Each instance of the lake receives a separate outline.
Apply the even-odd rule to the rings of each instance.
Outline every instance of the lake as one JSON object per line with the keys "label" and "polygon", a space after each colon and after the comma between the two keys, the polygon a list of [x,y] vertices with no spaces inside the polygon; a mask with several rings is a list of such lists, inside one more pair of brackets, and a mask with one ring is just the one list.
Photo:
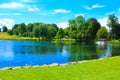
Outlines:
{"label": "lake", "polygon": [[59,64],[71,62],[76,61],[87,60],[103,58],[114,56],[120,55],[120,47],[112,47],[112,45],[110,44],[103,46],[83,44],[65,42],[43,42],[29,41],[25,41],[7,40],[0,40],[0,68],[7,67],[23,66],[27,65],[26,64],[31,66],[36,65],[50,64],[55,63],[59,63]]}

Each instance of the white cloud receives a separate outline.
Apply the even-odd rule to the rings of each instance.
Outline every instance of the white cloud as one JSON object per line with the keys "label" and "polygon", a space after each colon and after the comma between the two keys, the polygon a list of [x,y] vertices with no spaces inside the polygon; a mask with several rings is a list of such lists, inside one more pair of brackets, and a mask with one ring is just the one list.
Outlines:
{"label": "white cloud", "polygon": [[61,22],[56,25],[60,28],[64,28],[68,27],[68,22]]}
{"label": "white cloud", "polygon": [[90,7],[88,6],[84,6],[85,9],[90,10],[97,8],[101,8],[105,6],[103,5],[95,4]]}
{"label": "white cloud", "polygon": [[0,25],[3,26],[7,26],[8,29],[11,29],[14,23],[14,20],[12,19],[6,18],[2,18],[4,19],[0,19]]}
{"label": "white cloud", "polygon": [[98,19],[98,22],[100,22],[101,26],[105,26],[108,31],[109,31],[109,27],[107,26],[107,22],[108,18],[106,17]]}
{"label": "white cloud", "polygon": [[0,4],[0,8],[24,8],[26,6],[24,4],[13,2],[9,3],[6,3]]}
{"label": "white cloud", "polygon": [[103,5],[96,4],[91,7],[93,8],[101,8],[105,6]]}
{"label": "white cloud", "polygon": [[106,13],[106,15],[110,15],[115,13],[113,12],[110,12]]}
{"label": "white cloud", "polygon": [[63,13],[71,13],[71,11],[70,10],[60,9],[56,9],[52,11],[54,13],[52,14]]}
{"label": "white cloud", "polygon": [[75,17],[80,16],[84,16],[86,14],[76,14]]}
{"label": "white cloud", "polygon": [[28,8],[28,11],[39,11],[39,8],[35,7],[36,8],[30,8],[32,7]]}
{"label": "white cloud", "polygon": [[107,22],[108,18],[106,17],[98,19],[98,22],[100,22],[101,26],[107,26]]}
{"label": "white cloud", "polygon": [[89,10],[93,9],[91,7],[85,6],[84,7],[85,9]]}

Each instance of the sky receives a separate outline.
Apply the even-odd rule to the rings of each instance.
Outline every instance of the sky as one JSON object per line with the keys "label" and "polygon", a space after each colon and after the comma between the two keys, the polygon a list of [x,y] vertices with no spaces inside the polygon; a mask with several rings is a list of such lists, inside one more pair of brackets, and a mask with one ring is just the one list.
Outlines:
{"label": "sky", "polygon": [[16,24],[25,23],[25,24],[37,22],[50,23],[50,24],[54,23],[58,25],[58,27],[63,28],[67,27],[68,25],[68,20],[73,19],[80,15],[84,17],[86,20],[90,18],[95,18],[100,22],[102,26],[106,26],[108,17],[108,15],[113,14],[115,14],[119,19],[120,15],[120,0],[85,0],[0,0],[0,28],[4,25],[11,29],[14,24]]}

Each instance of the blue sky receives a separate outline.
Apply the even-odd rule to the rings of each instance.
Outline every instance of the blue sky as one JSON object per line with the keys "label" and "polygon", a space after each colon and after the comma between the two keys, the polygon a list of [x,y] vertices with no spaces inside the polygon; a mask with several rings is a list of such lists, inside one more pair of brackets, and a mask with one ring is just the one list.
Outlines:
{"label": "blue sky", "polygon": [[113,0],[115,1],[109,0],[0,0],[0,27],[4,25],[8,26],[8,28],[13,28],[11,27],[15,24],[18,24],[23,23],[23,22],[27,24],[30,23],[39,22],[50,23],[54,23],[58,25],[59,27],[63,27],[61,28],[67,27],[67,23],[69,19],[73,19],[79,15],[81,15],[86,19],[91,18],[95,18],[102,24],[100,25],[106,26],[107,19],[109,14],[113,14],[114,13],[118,18],[120,15],[120,8],[119,3],[120,5],[120,0]]}

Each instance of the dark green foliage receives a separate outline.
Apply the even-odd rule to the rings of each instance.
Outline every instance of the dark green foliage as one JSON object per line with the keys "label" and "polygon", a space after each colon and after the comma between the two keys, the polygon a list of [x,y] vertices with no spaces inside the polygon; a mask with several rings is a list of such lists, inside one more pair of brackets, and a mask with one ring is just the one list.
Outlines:
{"label": "dark green foliage", "polygon": [[27,32],[32,32],[33,30],[33,24],[29,23],[26,27]]}
{"label": "dark green foliage", "polygon": [[7,32],[8,30],[9,29],[5,26],[2,27],[3,31],[3,32]]}
{"label": "dark green foliage", "polygon": [[97,33],[97,39],[108,39],[109,38],[109,34],[106,28],[105,27],[101,27]]}
{"label": "dark green foliage", "polygon": [[39,23],[35,23],[33,27],[33,32],[35,37],[40,38],[41,36],[42,40],[48,39],[51,39],[55,37],[58,30],[58,28],[56,24],[49,24]]}
{"label": "dark green foliage", "polygon": [[91,33],[92,39],[95,39],[96,37],[96,35],[101,26],[99,22],[94,18],[91,18],[87,21],[91,21],[92,25],[91,26],[92,28]]}
{"label": "dark green foliage", "polygon": [[56,38],[59,39],[63,38],[65,35],[64,30],[61,28],[60,28],[57,33]]}
{"label": "dark green foliage", "polygon": [[96,38],[96,34],[100,28],[100,26],[99,22],[96,22],[98,21],[94,18],[91,18],[86,21],[85,20],[82,16],[79,16],[74,20],[75,19],[69,20],[69,29],[68,33],[69,31],[69,36],[72,38],[76,39],[78,41],[85,41],[86,42],[94,40]]}
{"label": "dark green foliage", "polygon": [[111,15],[109,15],[108,20],[108,24],[107,25],[109,26],[110,30],[111,39],[120,39],[120,24],[117,17],[113,14]]}
{"label": "dark green foliage", "polygon": [[49,39],[53,39],[56,35],[58,31],[58,28],[56,24],[52,24],[38,23],[32,23],[34,24],[30,23],[27,25],[26,25],[23,23],[19,24],[15,24],[12,29],[7,32],[11,35],[14,35],[26,37],[32,37],[30,38],[35,37],[36,37],[40,39],[41,37],[42,40]]}
{"label": "dark green foliage", "polygon": [[9,35],[13,35],[13,31],[12,30],[8,30],[7,32]]}
{"label": "dark green foliage", "polygon": [[47,37],[49,39],[51,39],[55,37],[58,31],[58,28],[56,24],[50,24],[52,25],[49,24],[47,28],[48,28],[47,32],[48,30]]}
{"label": "dark green foliage", "polygon": [[33,33],[35,37],[40,38],[39,29],[39,27],[35,26],[33,29]]}
{"label": "dark green foliage", "polygon": [[0,31],[1,33],[1,29],[0,27]]}
{"label": "dark green foliage", "polygon": [[19,32],[19,36],[23,36],[26,31],[26,26],[23,22],[22,24],[20,24],[18,28]]}

